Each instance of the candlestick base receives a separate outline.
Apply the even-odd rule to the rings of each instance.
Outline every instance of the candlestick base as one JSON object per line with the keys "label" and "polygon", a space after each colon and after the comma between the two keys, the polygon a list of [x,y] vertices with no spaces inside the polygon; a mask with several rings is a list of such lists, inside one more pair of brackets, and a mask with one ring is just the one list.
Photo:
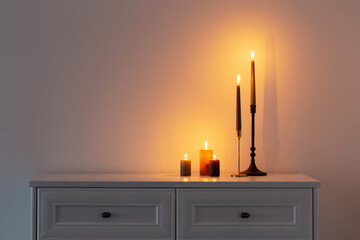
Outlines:
{"label": "candlestick base", "polygon": [[247,170],[241,172],[238,174],[246,174],[248,176],[266,176],[267,174],[267,173],[262,171],[258,169],[255,163],[255,161],[251,161],[250,165]]}

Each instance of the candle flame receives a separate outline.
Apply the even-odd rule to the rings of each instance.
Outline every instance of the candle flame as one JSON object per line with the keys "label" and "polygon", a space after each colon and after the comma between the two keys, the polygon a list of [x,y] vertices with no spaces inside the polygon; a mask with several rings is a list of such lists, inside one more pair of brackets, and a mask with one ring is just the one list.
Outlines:
{"label": "candle flame", "polygon": [[214,178],[211,180],[214,182],[216,182],[216,179]]}
{"label": "candle flame", "polygon": [[186,178],[185,177],[184,182],[188,182],[188,179]]}
{"label": "candle flame", "polygon": [[185,154],[185,160],[187,160],[187,156],[189,155]]}
{"label": "candle flame", "polygon": [[254,60],[254,51],[252,51],[251,54],[252,60]]}
{"label": "candle flame", "polygon": [[217,155],[213,154],[213,159],[216,160],[216,156]]}
{"label": "candle flame", "polygon": [[240,84],[240,74],[238,74],[237,77],[237,83]]}
{"label": "candle flame", "polygon": [[208,148],[208,143],[209,142],[205,141],[205,150],[209,149]]}

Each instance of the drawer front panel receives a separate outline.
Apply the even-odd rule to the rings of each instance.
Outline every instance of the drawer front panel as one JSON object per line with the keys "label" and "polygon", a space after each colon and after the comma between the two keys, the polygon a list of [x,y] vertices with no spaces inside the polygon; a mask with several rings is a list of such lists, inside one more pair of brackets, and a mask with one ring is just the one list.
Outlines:
{"label": "drawer front panel", "polygon": [[[159,222],[158,215],[159,217],[159,209],[158,205],[147,204],[139,205],[134,204],[114,205],[69,205],[55,204],[55,210],[54,208],[55,218],[55,224],[95,224],[104,225],[108,224],[125,225],[157,225]],[[102,213],[109,213],[112,215],[107,219],[102,218]]]}
{"label": "drawer front panel", "polygon": [[62,189],[60,188],[38,188],[38,239],[44,240],[56,238],[57,239],[120,239],[174,239],[174,229],[175,225],[174,221],[175,203],[175,190],[171,189],[113,189],[75,188]]}
{"label": "drawer front panel", "polygon": [[312,239],[312,194],[311,189],[274,189],[179,189],[177,193],[177,200],[178,204],[177,209],[178,223],[177,233],[178,239],[196,240],[201,238],[214,240],[227,239],[261,239],[276,238],[306,240]]}
{"label": "drawer front panel", "polygon": [[[293,225],[296,223],[295,218],[295,213],[296,207],[293,205],[244,205],[239,204],[223,205],[193,205],[194,220],[193,225],[219,225],[223,224],[230,225],[280,225],[278,224],[287,225]],[[242,212],[245,216],[241,217]],[[246,215],[247,212],[249,215],[247,218]]]}

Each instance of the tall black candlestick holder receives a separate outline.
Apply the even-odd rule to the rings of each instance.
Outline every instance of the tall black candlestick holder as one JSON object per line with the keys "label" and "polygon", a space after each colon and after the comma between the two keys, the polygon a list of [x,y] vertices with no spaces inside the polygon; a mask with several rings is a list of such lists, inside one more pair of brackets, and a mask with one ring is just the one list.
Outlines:
{"label": "tall black candlestick holder", "polygon": [[250,149],[251,151],[250,155],[251,157],[251,161],[250,165],[247,170],[240,172],[241,174],[245,174],[248,176],[265,176],[268,174],[258,169],[255,163],[255,155],[256,157],[255,150],[256,150],[255,145],[255,121],[256,105],[250,105],[250,107],[252,118],[252,134],[251,132],[252,139],[251,137],[252,144]]}

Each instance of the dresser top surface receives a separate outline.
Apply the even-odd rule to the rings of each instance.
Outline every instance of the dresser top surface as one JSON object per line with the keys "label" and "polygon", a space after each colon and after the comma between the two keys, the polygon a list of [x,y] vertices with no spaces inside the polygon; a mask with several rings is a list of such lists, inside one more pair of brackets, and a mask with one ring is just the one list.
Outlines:
{"label": "dresser top surface", "polygon": [[223,174],[219,177],[199,176],[184,177],[174,174],[125,174],[103,173],[43,173],[36,176],[29,181],[30,187],[314,187],[316,188],[320,186],[320,182],[317,180],[303,174],[269,174],[266,176],[230,177],[230,174]]}

